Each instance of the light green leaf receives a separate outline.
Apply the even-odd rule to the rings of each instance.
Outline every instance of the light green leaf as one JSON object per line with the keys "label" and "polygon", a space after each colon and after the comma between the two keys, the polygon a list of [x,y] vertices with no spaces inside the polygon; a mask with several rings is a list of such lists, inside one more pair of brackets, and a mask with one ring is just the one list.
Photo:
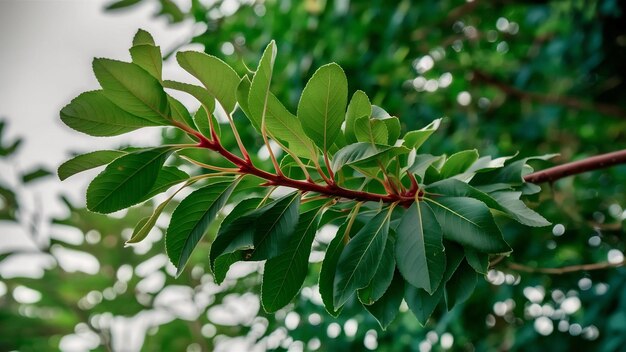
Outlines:
{"label": "light green leaf", "polygon": [[267,131],[271,137],[287,143],[289,150],[298,156],[303,158],[312,159],[315,154],[315,148],[312,142],[306,135],[303,130],[299,120],[285,108],[283,104],[272,94],[268,98],[268,102],[266,114],[266,123]]}
{"label": "light green leaf", "polygon": [[391,145],[395,145],[395,144],[399,137],[401,132],[401,127],[400,120],[396,117],[386,118],[378,120],[381,121],[385,124],[387,131],[388,138],[385,144]]}
{"label": "light green leaf", "polygon": [[159,217],[165,208],[170,202],[172,200],[176,193],[174,193],[159,205],[156,207],[151,216],[141,219],[134,229],[130,239],[125,242],[126,246],[138,243],[142,241],[147,237],[151,230],[155,225]]}
{"label": "light green leaf", "polygon": [[277,52],[275,42],[271,41],[263,52],[260,62],[251,82],[248,97],[248,108],[250,115],[249,117],[254,120],[253,124],[261,133],[261,127],[266,119],[269,98],[271,94],[270,87],[273,71],[274,62]]}
{"label": "light green leaf", "polygon": [[172,214],[171,220],[165,236],[165,244],[167,253],[171,261],[177,269],[177,276],[180,275],[192,252],[206,232],[209,226],[226,203],[232,192],[236,186],[238,182],[221,182],[208,185],[195,191],[185,198],[181,202]]}
{"label": "light green leaf", "polygon": [[198,79],[204,86],[208,90],[209,94],[217,99],[227,113],[233,112],[237,99],[236,94],[240,79],[238,75],[228,64],[216,57],[199,52],[191,51],[177,53],[176,57],[180,66]]}
{"label": "light green leaf", "polygon": [[559,154],[548,154],[541,156],[536,156],[524,158],[508,163],[502,168],[495,169],[490,171],[478,174],[473,178],[470,184],[477,186],[480,185],[480,186],[492,184],[498,184],[502,183],[504,184],[521,185],[525,182],[523,176],[534,171],[527,163],[528,161],[535,160],[548,160],[558,155]]}
{"label": "light green leaf", "polygon": [[136,130],[143,127],[154,126],[159,126],[163,123],[158,123],[132,114],[123,110],[106,98],[102,91],[92,91],[83,93],[74,99],[60,111],[60,116],[62,121],[68,126],[78,131],[93,136],[115,136]]}
{"label": "light green leaf", "polygon": [[337,270],[337,264],[345,246],[345,238],[350,236],[348,225],[347,221],[340,226],[335,237],[329,244],[321,267],[319,279],[319,290],[326,310],[332,317],[337,317],[341,311],[341,307],[335,308],[333,301],[334,293],[334,286],[335,273]]}
{"label": "light green leaf", "polygon": [[346,111],[348,88],[347,79],[341,67],[335,63],[331,63],[321,67],[316,71],[306,85],[302,93],[298,106],[297,115],[299,120],[306,135],[313,140],[315,144],[325,152],[328,151],[341,131],[341,127],[344,121]]}
{"label": "light green leaf", "polygon": [[174,121],[177,121],[181,123],[190,127],[194,127],[194,122],[189,112],[185,106],[180,102],[172,97],[168,95],[168,99],[171,109],[171,115]]}
{"label": "light green leaf", "polygon": [[158,80],[140,67],[132,63],[128,63],[109,59],[94,59],[93,64],[93,69],[97,79],[103,88],[104,95],[116,105],[128,112],[159,124],[169,124],[169,107],[166,93]]}
{"label": "light green leaf", "polygon": [[431,122],[430,124],[419,130],[407,132],[404,137],[403,145],[411,149],[418,149],[439,127],[442,119],[440,118]]}
{"label": "light green leaf", "polygon": [[468,299],[474,291],[477,281],[477,274],[467,262],[463,261],[447,283],[446,284],[445,294],[447,309],[450,310],[457,304],[461,303]]}
{"label": "light green leaf", "polygon": [[209,111],[213,113],[215,106],[215,98],[208,93],[204,88],[191,84],[168,80],[163,81],[164,87],[176,90],[187,93],[195,98]]}
{"label": "light green leaf", "polygon": [[116,159],[105,168],[90,184],[87,190],[87,208],[92,211],[102,213],[111,213],[131,206],[141,202],[143,198],[152,188],[166,159],[174,149],[170,147],[160,147],[127,154]]}
{"label": "light green leaf", "polygon": [[551,223],[539,214],[527,207],[525,203],[519,199],[521,195],[521,192],[495,192],[490,194],[505,211],[510,216],[522,224],[535,227],[542,227],[551,225]]}
{"label": "light green leaf", "polygon": [[490,212],[488,207],[482,202],[473,198],[461,197],[437,197],[436,201],[431,199],[425,198],[433,204],[432,208],[443,231],[444,237],[466,246],[473,248],[481,252],[492,254],[510,253],[511,249],[505,241]]}
{"label": "light green leaf", "polygon": [[478,160],[478,153],[475,149],[473,150],[467,150],[455,153],[448,158],[447,159],[441,169],[440,172],[441,177],[445,179],[464,172],[475,162]]}
{"label": "light green leaf", "polygon": [[356,138],[359,142],[366,142],[372,144],[387,145],[388,139],[388,133],[386,125],[382,120],[372,119],[368,117],[363,117],[356,120],[354,127],[354,131]]}
{"label": "light green leaf", "polygon": [[334,289],[333,305],[336,307],[342,306],[355,291],[368,285],[374,275],[383,255],[383,250],[386,243],[389,229],[389,215],[387,211],[382,211],[370,221],[348,242],[339,259],[333,285]]}
{"label": "light green leaf", "polygon": [[344,135],[348,144],[357,142],[356,136],[354,130],[356,121],[360,118],[366,117],[368,120],[372,112],[372,107],[368,97],[363,91],[357,90],[353,95],[347,108],[346,115]]}
{"label": "light green leaf", "polygon": [[262,287],[262,291],[261,298],[263,306],[266,312],[274,312],[282,308],[288,304],[299,291],[305,279],[308,269],[308,260],[322,210],[322,208],[312,209],[300,215],[298,224],[295,231],[295,236],[292,236],[289,245],[283,253],[276,257],[268,260],[265,265]]}
{"label": "light green leaf", "polygon": [[117,158],[126,154],[126,152],[114,150],[101,150],[76,156],[60,165],[58,169],[58,175],[60,180],[62,181],[75,174],[97,167],[108,164]]}
{"label": "light green leaf", "polygon": [[408,171],[419,177],[422,181],[423,180],[426,172],[429,167],[441,159],[441,156],[435,156],[428,154],[423,154],[421,155],[416,155],[409,166]]}
{"label": "light green leaf", "polygon": [[155,78],[160,81],[162,80],[162,56],[160,51],[160,47],[156,46],[153,44],[141,44],[139,45],[135,45],[130,49],[130,53],[133,63],[137,65],[146,71]]}
{"label": "light green leaf", "polygon": [[212,113],[209,117],[205,109],[203,106],[200,106],[193,117],[194,124],[199,132],[208,137],[211,136],[211,126],[209,120],[209,118],[212,120],[213,126],[218,137],[221,137],[221,130],[220,125]]}
{"label": "light green leaf", "polygon": [[404,213],[396,229],[397,237],[395,252],[398,269],[405,279],[413,286],[424,289],[431,294],[438,288],[444,273],[446,261],[442,241],[442,230],[430,206],[424,202],[415,202]]}
{"label": "light green leaf", "polygon": [[400,274],[397,271],[393,276],[393,280],[383,296],[371,305],[364,306],[367,311],[376,319],[383,330],[385,330],[397,315],[402,302],[405,288],[404,280]]}
{"label": "light green leaf", "polygon": [[368,285],[358,291],[358,299],[365,305],[370,305],[379,300],[385,293],[389,287],[393,278],[396,265],[395,254],[395,243],[396,243],[393,232],[388,235],[381,260],[375,273]]}
{"label": "light green leaf", "polygon": [[373,145],[370,143],[360,142],[358,143],[351,144],[339,150],[334,156],[331,165],[333,171],[336,171],[345,165],[366,166],[377,166],[377,164],[383,157],[392,157],[398,155],[409,153],[410,150],[404,147],[396,147],[380,145]]}
{"label": "light green leaf", "polygon": [[156,45],[154,40],[151,34],[148,32],[142,29],[138,29],[133,39],[132,45],[134,46],[143,45],[150,45],[154,46]]}
{"label": "light green leaf", "polygon": [[239,106],[246,116],[257,130],[260,131],[260,125],[257,125],[255,119],[253,119],[249,109],[249,105],[248,105],[251,82],[248,75],[244,75],[241,79],[237,87],[237,93],[236,91],[237,101]]}

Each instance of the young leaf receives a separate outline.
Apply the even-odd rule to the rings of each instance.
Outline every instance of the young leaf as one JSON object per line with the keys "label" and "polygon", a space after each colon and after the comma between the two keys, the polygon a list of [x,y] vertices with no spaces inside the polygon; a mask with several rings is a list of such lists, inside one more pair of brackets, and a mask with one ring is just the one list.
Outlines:
{"label": "young leaf", "polygon": [[206,90],[199,86],[191,84],[168,80],[163,81],[164,87],[184,92],[192,96],[200,102],[202,106],[210,112],[213,113],[215,106],[215,98],[209,94]]}
{"label": "young leaf", "polygon": [[404,280],[400,274],[397,271],[392,277],[393,280],[383,296],[371,305],[364,306],[367,311],[376,319],[383,330],[385,330],[397,315],[402,302],[405,288]]}
{"label": "young leaf", "polygon": [[204,235],[210,224],[215,218],[217,214],[226,203],[237,183],[236,182],[221,182],[208,185],[195,191],[185,198],[178,206],[172,214],[171,220],[165,236],[165,240],[166,250],[171,262],[177,267],[177,276],[180,275],[193,250]]}
{"label": "young leaf", "polygon": [[125,242],[126,246],[138,243],[142,241],[146,238],[153,227],[155,226],[156,222],[163,211],[176,194],[177,192],[169,197],[159,205],[156,207],[151,216],[141,219],[135,227],[131,236],[130,239]]}
{"label": "young leaf", "polygon": [[395,243],[396,243],[392,230],[392,234],[388,235],[381,259],[376,272],[367,286],[359,290],[358,291],[358,299],[365,305],[371,305],[378,301],[385,293],[389,287],[393,278],[396,265],[395,254]]}
{"label": "young leaf", "polygon": [[398,269],[405,279],[412,285],[418,288],[422,288],[431,294],[438,288],[444,273],[446,261],[442,239],[442,230],[430,206],[424,202],[415,202],[405,212],[396,230],[397,238],[395,251]]}
{"label": "young leaf", "polygon": [[154,46],[156,45],[154,40],[151,34],[148,32],[142,29],[138,29],[133,39],[132,45],[134,46],[143,45],[150,45]]}
{"label": "young leaf", "polygon": [[126,152],[114,150],[101,150],[76,156],[60,165],[57,172],[60,180],[63,181],[69,177],[81,172],[97,167],[108,164],[119,157],[126,154]]}
{"label": "young leaf", "polygon": [[[404,298],[407,304],[422,326],[424,326],[432,314],[444,295],[445,289],[445,284],[440,284],[438,289],[431,295],[424,290],[416,288],[408,283],[405,287]],[[441,283],[444,283],[450,279],[459,266],[463,259],[463,253],[461,247],[451,244],[446,244],[446,269]]]}
{"label": "young leaf", "polygon": [[159,47],[152,44],[141,44],[139,45],[135,45],[129,50],[131,55],[132,61],[134,63],[146,71],[155,78],[160,81],[162,78],[162,56]]}
{"label": "young leaf", "polygon": [[298,292],[304,282],[308,268],[308,261],[311,250],[312,243],[317,229],[317,225],[323,208],[312,209],[300,215],[298,224],[295,231],[296,236],[292,236],[289,245],[283,253],[276,257],[268,260],[265,265],[261,294],[262,302],[264,308],[266,312],[274,312],[288,304]]}
{"label": "young leaf", "polygon": [[383,250],[386,243],[389,229],[389,213],[383,210],[364,226],[348,243],[341,255],[338,262],[334,280],[334,293],[333,302],[335,307],[342,306],[355,291],[368,285],[374,275],[383,255]]}
{"label": "young leaf", "polygon": [[333,303],[334,291],[333,283],[334,285],[335,274],[340,256],[344,249],[345,245],[344,239],[349,236],[348,222],[347,221],[340,226],[335,237],[329,244],[320,270],[319,283],[319,289],[321,297],[327,312],[332,316],[337,317],[341,311],[341,307],[337,307],[336,309]]}
{"label": "young leaf", "polygon": [[92,211],[100,213],[110,213],[138,204],[152,188],[166,159],[174,149],[170,147],[161,147],[141,151],[121,156],[108,165],[90,184],[87,190],[87,208]]}
{"label": "young leaf", "polygon": [[474,150],[467,150],[455,153],[448,158],[445,162],[440,171],[441,177],[445,179],[464,172],[475,162],[478,160],[478,154],[477,150],[473,149]]}
{"label": "young leaf", "polygon": [[427,200],[433,204],[432,208],[440,225],[442,226],[444,237],[466,246],[476,249],[482,252],[493,254],[508,253],[512,250],[505,241],[488,208],[484,203],[472,198],[462,197],[439,197],[435,200],[429,199]]}
{"label": "young leaf", "polygon": [[464,260],[446,284],[445,295],[447,309],[450,310],[457,304],[463,302],[469,298],[474,291],[477,281],[477,275],[469,264]]}
{"label": "young leaf", "polygon": [[144,118],[159,124],[165,125],[169,124],[169,107],[166,93],[158,80],[140,67],[132,63],[129,63],[107,59],[95,59],[93,62],[93,69],[97,79],[103,88],[105,96],[122,109],[130,113]]}
{"label": "young leaf", "polygon": [[387,145],[388,139],[388,133],[386,125],[382,120],[372,119],[368,117],[363,117],[356,120],[354,127],[354,133],[358,142],[364,142],[372,144]]}
{"label": "young leaf", "polygon": [[106,98],[102,91],[93,91],[83,93],[71,101],[71,103],[64,107],[60,113],[61,120],[69,127],[80,132],[93,136],[114,136],[130,132],[143,127],[154,126],[159,126],[163,124],[156,122],[132,114],[123,110]]}
{"label": "young leaf", "polygon": [[341,126],[344,121],[346,111],[348,88],[347,79],[343,70],[335,62],[321,67],[316,71],[306,85],[303,91],[298,105],[297,114],[299,120],[306,135],[313,140],[315,144],[325,152],[328,151],[341,131]]}
{"label": "young leaf", "polygon": [[365,117],[369,119],[372,112],[372,106],[366,94],[362,90],[357,90],[353,95],[347,108],[346,115],[344,135],[348,144],[357,142],[356,136],[354,131],[355,129],[355,124],[358,119]]}
{"label": "young leaf", "polygon": [[403,145],[411,149],[418,149],[439,127],[442,119],[440,118],[431,122],[430,124],[419,130],[407,132],[404,137]]}
{"label": "young leaf", "polygon": [[221,137],[221,129],[219,124],[214,115],[215,114],[208,115],[204,107],[200,106],[193,117],[194,124],[199,132],[206,136],[211,136],[211,125],[208,119],[211,119],[213,127],[218,137]]}
{"label": "young leaf", "polygon": [[216,57],[199,52],[190,51],[179,52],[176,56],[178,62],[181,67],[200,80],[209,93],[218,100],[228,114],[234,110],[237,99],[236,94],[240,79],[237,73],[227,64]]}
{"label": "young leaf", "polygon": [[425,154],[421,155],[416,155],[409,166],[408,171],[417,176],[422,180],[423,180],[426,172],[428,168],[436,162],[441,159],[441,156],[433,156],[429,154]]}
{"label": "young leaf", "polygon": [[401,127],[400,120],[396,117],[391,117],[378,120],[381,121],[385,124],[387,131],[388,138],[385,144],[391,145],[395,145],[395,144],[399,137],[401,132]]}

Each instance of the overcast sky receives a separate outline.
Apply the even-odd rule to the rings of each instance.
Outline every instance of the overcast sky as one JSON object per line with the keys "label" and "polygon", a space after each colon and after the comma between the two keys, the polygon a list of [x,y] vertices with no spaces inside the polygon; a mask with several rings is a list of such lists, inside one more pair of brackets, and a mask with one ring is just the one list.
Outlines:
{"label": "overcast sky", "polygon": [[[71,152],[86,152],[99,149],[114,148],[132,139],[135,145],[150,145],[158,142],[159,130],[143,130],[115,138],[102,138],[90,137],[71,130],[62,124],[59,118],[59,110],[82,91],[99,89],[91,69],[91,63],[94,57],[104,57],[129,60],[128,48],[137,29],[143,28],[151,32],[162,49],[167,50],[189,39],[193,30],[193,23],[172,26],[167,24],[164,19],[151,16],[156,10],[156,1],[123,12],[103,13],[105,0],[0,0],[0,117],[8,120],[7,134],[12,137],[23,136],[24,142],[18,156],[9,162],[0,162],[0,178],[3,183],[14,182],[17,169],[25,170],[41,165],[55,171],[59,164],[67,159]],[[59,194],[68,195],[77,202],[84,202],[84,192],[90,179],[95,176],[95,172],[88,172],[61,182],[54,176],[29,188],[28,192],[23,192],[22,209],[26,212],[36,208],[43,209],[45,216],[58,215],[64,211],[58,199]],[[0,253],[8,249],[28,245],[23,229],[8,222],[0,222]],[[173,71],[171,65],[165,65],[164,72]],[[43,233],[47,235],[49,229],[43,228]],[[0,269],[0,276],[7,273]],[[171,73],[168,77],[179,78]]]}

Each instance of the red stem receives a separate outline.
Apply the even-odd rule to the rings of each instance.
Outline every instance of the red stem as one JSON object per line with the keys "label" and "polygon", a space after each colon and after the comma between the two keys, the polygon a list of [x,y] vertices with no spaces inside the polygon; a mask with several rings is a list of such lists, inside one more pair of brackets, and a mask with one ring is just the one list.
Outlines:
{"label": "red stem", "polygon": [[212,142],[202,135],[201,139],[197,134],[200,140],[198,147],[215,151],[240,168],[240,172],[254,175],[267,180],[267,185],[282,186],[293,188],[308,192],[316,192],[327,196],[334,197],[343,198],[360,201],[368,201],[390,203],[398,203],[404,206],[409,206],[414,201],[414,197],[409,197],[393,194],[386,194],[386,195],[346,189],[335,184],[327,185],[322,185],[312,182],[296,180],[290,178],[283,175],[276,175],[260,169],[255,166],[249,161],[243,159],[226,150],[221,144]]}
{"label": "red stem", "polygon": [[564,164],[529,174],[524,177],[525,181],[537,184],[547,182],[553,182],[562,178],[586,172],[605,168],[619,164],[626,163],[626,149],[624,150],[603,154],[572,162]]}

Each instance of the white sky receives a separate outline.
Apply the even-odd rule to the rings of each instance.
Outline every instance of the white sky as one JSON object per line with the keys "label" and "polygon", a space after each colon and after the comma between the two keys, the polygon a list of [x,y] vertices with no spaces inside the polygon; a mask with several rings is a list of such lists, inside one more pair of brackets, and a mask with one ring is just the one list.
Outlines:
{"label": "white sky", "polygon": [[[159,129],[143,130],[113,138],[100,138],[87,136],[71,130],[62,124],[59,118],[59,110],[81,92],[100,88],[91,70],[91,63],[94,57],[106,57],[129,60],[128,48],[137,29],[142,28],[151,32],[162,49],[166,51],[189,39],[193,30],[193,24],[188,22],[181,25],[168,25],[164,19],[152,17],[156,10],[156,1],[123,11],[105,13],[102,8],[109,0],[0,0],[0,117],[8,120],[7,130],[9,137],[23,136],[24,142],[17,157],[8,162],[0,162],[0,179],[4,182],[14,182],[16,175],[15,170],[26,170],[41,165],[55,171],[59,164],[67,159],[71,152],[85,152],[116,147],[132,140],[135,145],[150,145],[158,142]],[[29,188],[22,202],[26,210],[43,209],[45,217],[59,214],[63,208],[58,199],[59,194],[69,195],[74,201],[84,201],[84,192],[89,181],[97,173],[88,172],[61,182],[54,176]],[[21,248],[31,246],[22,229],[7,222],[0,222],[0,253],[9,248]],[[163,70],[170,73],[175,68],[167,64]],[[45,236],[49,231],[47,227],[42,229]]]}

